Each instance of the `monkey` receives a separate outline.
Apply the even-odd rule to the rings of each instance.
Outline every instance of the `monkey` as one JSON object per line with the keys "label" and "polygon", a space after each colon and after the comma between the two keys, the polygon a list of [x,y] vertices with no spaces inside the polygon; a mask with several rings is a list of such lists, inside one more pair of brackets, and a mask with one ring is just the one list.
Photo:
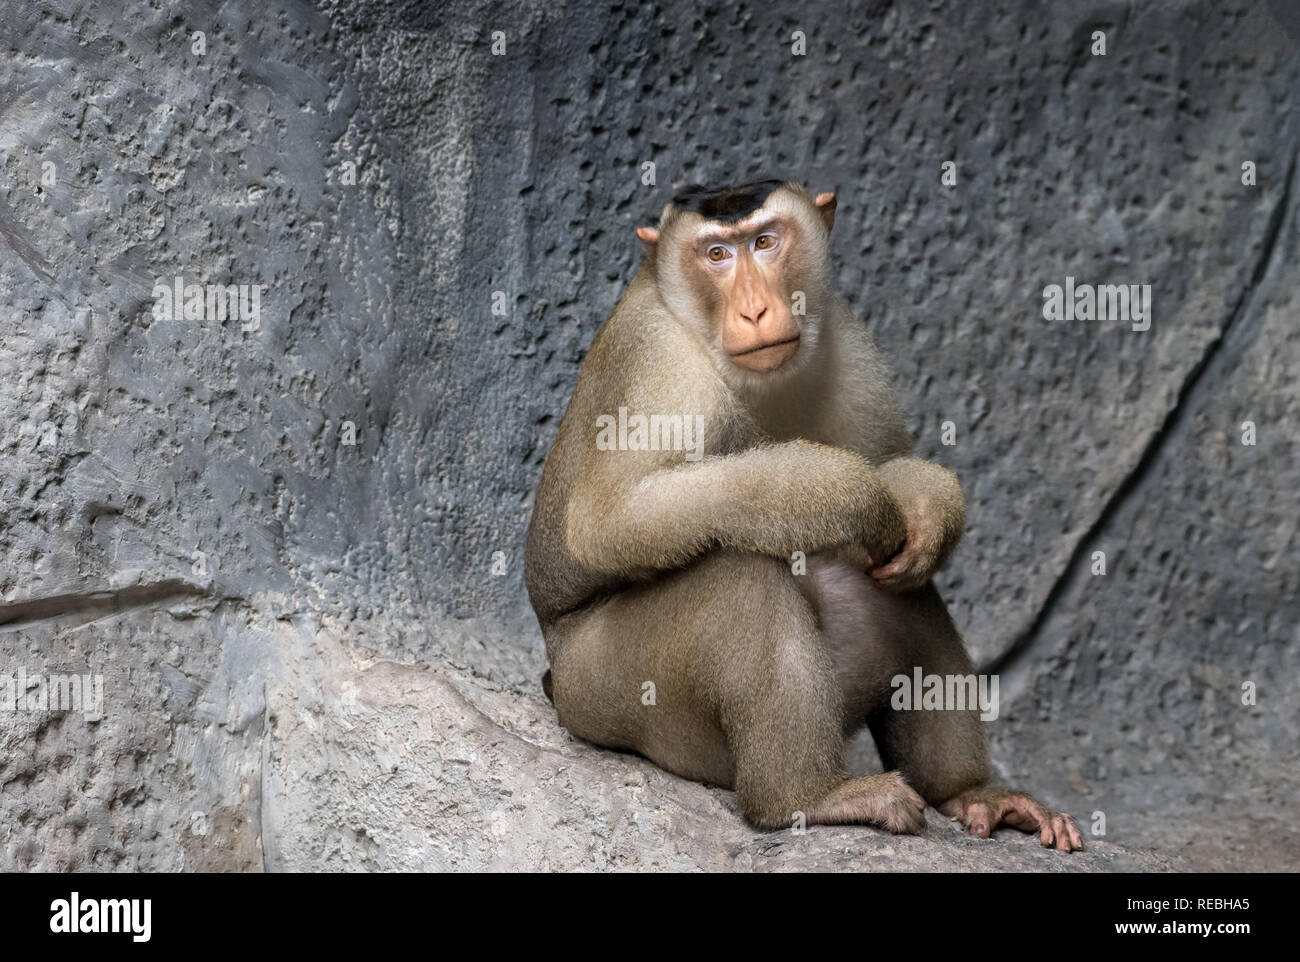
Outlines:
{"label": "monkey", "polygon": [[[538,484],[525,544],[524,583],[543,635],[549,666],[542,683],[563,728],[588,743],[638,753],[678,776],[733,790],[743,816],[761,831],[802,824],[867,824],[896,833],[920,833],[928,804],[981,838],[1003,825],[1038,834],[1042,845],[1067,853],[1084,848],[1074,821],[1018,791],[991,787],[986,736],[977,710],[904,711],[894,708],[891,680],[921,667],[927,674],[973,676],[973,665],[931,577],[952,552],[965,527],[965,501],[954,473],[916,456],[886,363],[865,326],[831,286],[830,240],[838,201],[832,192],[813,196],[797,182],[768,179],[731,187],[686,186],[675,192],[655,227],[636,228],[645,251],[641,265],[586,354]],[[844,763],[846,740],[866,726],[887,771],[853,778]]]}

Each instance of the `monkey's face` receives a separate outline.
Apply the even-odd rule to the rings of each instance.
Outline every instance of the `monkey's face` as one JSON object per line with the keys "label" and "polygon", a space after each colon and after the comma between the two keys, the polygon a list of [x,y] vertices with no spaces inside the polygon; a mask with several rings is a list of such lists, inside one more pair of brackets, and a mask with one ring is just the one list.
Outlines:
{"label": "monkey's face", "polygon": [[713,305],[722,348],[730,362],[749,371],[766,372],[778,369],[799,352],[801,332],[783,283],[788,253],[796,234],[789,220],[760,208],[763,216],[732,226],[706,221],[688,247],[688,256],[693,255],[693,279],[707,302]]}
{"label": "monkey's face", "polygon": [[828,276],[828,233],[834,207],[834,195],[825,194],[814,200],[791,186],[773,190],[758,208],[739,218],[716,219],[668,208],[660,231],[642,239],[654,243],[661,292],[672,313],[699,333],[725,367],[761,377],[796,367],[799,356],[813,348]]}

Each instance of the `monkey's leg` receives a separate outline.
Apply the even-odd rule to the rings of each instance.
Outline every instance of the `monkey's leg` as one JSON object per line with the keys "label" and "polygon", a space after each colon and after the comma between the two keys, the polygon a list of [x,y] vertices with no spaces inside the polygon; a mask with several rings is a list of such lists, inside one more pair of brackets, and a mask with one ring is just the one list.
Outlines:
{"label": "monkey's leg", "polygon": [[634,749],[672,772],[736,789],[738,803],[751,822],[765,829],[790,826],[801,812],[809,823],[873,823],[895,831],[918,831],[924,826],[924,801],[894,773],[850,780],[843,766],[844,728],[842,695],[812,607],[784,562],[763,556],[727,551],[715,553],[652,584],[630,589],[563,625],[551,645],[553,694],[562,724],[576,735],[606,746]]}
{"label": "monkey's leg", "polygon": [[924,675],[974,676],[974,669],[937,590],[930,583],[912,592],[887,592],[874,587],[867,576],[825,559],[810,559],[810,585],[848,708],[846,729],[853,730],[855,720],[867,719],[885,768],[897,769],[924,798],[946,815],[960,819],[976,836],[987,837],[1001,823],[1039,835],[1042,843],[1066,851],[1083,848],[1078,831],[1066,815],[1050,811],[1024,793],[988,786],[988,746],[979,710],[895,710],[890,703],[890,679],[901,673],[911,681],[918,666]]}
{"label": "monkey's leg", "polygon": [[[1049,810],[1025,793],[989,786],[987,739],[978,709],[901,711],[888,706],[879,709],[868,719],[884,764],[898,767],[927,800],[947,816],[958,819],[977,837],[988,838],[1000,824],[1039,834],[1041,845],[1067,852],[1083,849],[1082,837],[1067,814]],[[923,674],[974,676],[975,669],[935,587],[929,584],[898,597],[910,602],[912,617],[903,649],[907,652],[905,672],[920,666]]]}
{"label": "monkey's leg", "polygon": [[[890,699],[895,690],[891,687],[880,693],[870,706],[867,721],[885,767],[897,767],[912,786],[935,807],[963,791],[986,784],[989,776],[987,737],[978,707],[961,710],[895,710]],[[902,674],[912,684],[917,666],[923,675],[974,677],[975,669],[936,589],[928,583],[919,589],[899,594],[876,589],[866,597],[889,614],[883,622],[891,636],[886,641],[894,669],[880,681],[888,687],[893,676]],[[914,701],[919,701],[922,692],[912,692]]]}

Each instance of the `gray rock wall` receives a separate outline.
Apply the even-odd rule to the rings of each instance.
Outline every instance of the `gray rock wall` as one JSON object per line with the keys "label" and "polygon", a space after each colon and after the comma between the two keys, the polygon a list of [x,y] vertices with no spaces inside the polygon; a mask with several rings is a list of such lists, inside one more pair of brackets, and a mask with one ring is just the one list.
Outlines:
{"label": "gray rock wall", "polygon": [[[1297,244],[1300,21],[1284,2],[812,4],[795,13],[764,4],[79,2],[0,0],[0,660],[1,673],[102,675],[103,714],[0,710],[0,869],[1057,867],[1024,838],[968,843],[939,823],[915,841],[858,829],[760,837],[740,824],[728,796],[569,739],[540,695],[541,641],[522,592],[521,551],[533,487],[585,349],[640,258],[632,228],[654,219],[675,183],[788,175],[840,196],[835,242],[838,281],[894,364],[921,451],[959,472],[968,497],[969,528],[940,585],[977,661],[1002,675],[1003,714],[990,728],[998,771],[1108,832],[1074,867],[1300,867],[1294,804],[1300,785]],[[1042,290],[1071,276],[1081,283],[1151,284],[1151,326],[1042,319]],[[196,285],[262,285],[258,320],[155,317],[155,286],[178,276]],[[958,183],[940,184],[940,164],[952,160]]]}

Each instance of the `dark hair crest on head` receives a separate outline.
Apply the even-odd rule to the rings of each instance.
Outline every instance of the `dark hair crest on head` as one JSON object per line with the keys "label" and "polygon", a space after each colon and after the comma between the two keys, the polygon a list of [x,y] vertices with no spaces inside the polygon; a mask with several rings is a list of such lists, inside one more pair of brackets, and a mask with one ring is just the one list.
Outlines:
{"label": "dark hair crest on head", "polygon": [[696,184],[684,186],[672,196],[672,204],[680,210],[697,213],[708,219],[725,222],[733,222],[741,219],[759,209],[770,194],[788,182],[777,179],[767,179],[732,187],[709,188]]}

